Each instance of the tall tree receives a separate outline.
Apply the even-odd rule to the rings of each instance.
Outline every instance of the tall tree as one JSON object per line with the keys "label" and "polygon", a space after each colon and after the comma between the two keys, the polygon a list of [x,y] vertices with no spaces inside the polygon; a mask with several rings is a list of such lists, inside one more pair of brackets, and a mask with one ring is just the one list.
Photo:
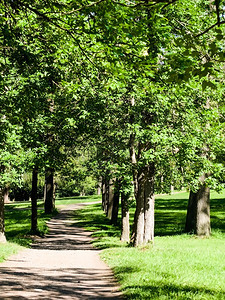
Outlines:
{"label": "tall tree", "polygon": [[37,192],[38,174],[38,170],[36,166],[33,168],[32,175],[32,184],[31,201],[31,233],[33,234],[37,234],[38,232],[37,214]]}
{"label": "tall tree", "polygon": [[45,209],[45,213],[52,213],[55,207],[54,190],[54,173],[53,169],[47,169],[45,173],[45,185],[44,189],[45,189],[44,193],[45,197],[44,196]]}
{"label": "tall tree", "polygon": [[[202,127],[197,124],[196,131],[191,132],[196,119],[204,113],[204,102],[207,97],[190,99],[187,92],[196,88],[196,81],[189,82],[190,78],[198,77],[203,89],[216,86],[210,76],[216,71],[212,63],[216,60],[222,61],[224,56],[219,44],[215,40],[221,41],[223,31],[215,26],[224,24],[223,16],[219,14],[220,8],[217,1],[215,12],[209,9],[210,1],[137,1],[133,3],[125,1],[69,2],[45,1],[45,5],[37,1],[22,1],[1,2],[3,29],[1,40],[5,59],[2,63],[1,70],[4,77],[4,84],[0,86],[3,92],[1,100],[5,99],[9,102],[7,114],[12,106],[14,114],[10,119],[23,125],[23,140],[25,149],[32,149],[33,163],[37,161],[39,167],[53,168],[60,157],[61,142],[66,147],[76,142],[81,143],[90,139],[98,145],[103,142],[103,153],[106,149],[110,157],[105,165],[106,170],[112,171],[112,177],[120,179],[125,175],[130,176],[132,169],[136,203],[134,242],[135,246],[152,241],[154,236],[154,195],[155,185],[160,188],[159,176],[168,187],[168,178],[173,182],[182,177],[185,169],[188,174],[183,182],[189,177],[189,182],[197,180],[197,187],[202,170],[207,172],[207,163],[193,173],[190,154],[192,146],[194,156],[199,165],[202,160],[199,150],[203,144],[198,132],[202,132]],[[208,43],[204,35],[213,32],[214,36]],[[211,175],[204,181],[208,186]],[[200,108],[196,109],[194,100],[198,102]],[[182,84],[184,80],[188,82],[185,89]],[[185,116],[185,120],[188,124],[181,120],[181,116]],[[172,172],[173,167],[179,166],[177,170]],[[127,161],[130,149],[130,163]],[[195,140],[199,145],[193,147]],[[123,165],[127,171],[122,173]],[[188,112],[192,112],[189,119]]]}
{"label": "tall tree", "polygon": [[4,217],[4,199],[2,189],[0,189],[0,243],[2,243],[6,242],[5,234]]}

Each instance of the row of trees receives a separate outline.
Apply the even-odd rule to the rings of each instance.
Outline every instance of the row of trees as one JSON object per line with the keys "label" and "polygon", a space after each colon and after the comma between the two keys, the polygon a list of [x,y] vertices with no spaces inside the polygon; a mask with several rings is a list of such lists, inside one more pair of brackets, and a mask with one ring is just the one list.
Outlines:
{"label": "row of trees", "polygon": [[[115,224],[120,194],[122,203],[123,221],[122,240],[130,241],[128,218],[129,198],[133,192],[136,202],[136,210],[131,242],[137,246],[154,240],[154,196],[156,192],[168,192],[171,186],[190,188],[190,195],[186,226],[186,231],[204,235],[210,235],[209,188],[222,189],[224,181],[224,104],[223,97],[224,43],[223,38],[224,28],[223,1],[132,1],[81,1],[77,4],[66,1],[26,1],[1,2],[1,62],[0,66],[1,86],[1,150],[1,182],[2,190],[13,181],[19,180],[25,166],[33,172],[32,204],[34,216],[36,209],[37,171],[45,169],[51,186],[53,171],[62,170],[66,161],[73,160],[74,153],[88,149],[91,156],[89,167],[102,182],[103,208]],[[54,201],[46,202],[46,211],[52,212]],[[1,231],[3,236],[3,217],[1,213]]]}

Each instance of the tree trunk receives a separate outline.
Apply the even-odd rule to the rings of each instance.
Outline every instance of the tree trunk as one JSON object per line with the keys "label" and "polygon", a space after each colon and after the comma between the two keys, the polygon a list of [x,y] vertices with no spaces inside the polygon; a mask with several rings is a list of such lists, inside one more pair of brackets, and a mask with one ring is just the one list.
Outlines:
{"label": "tree trunk", "polygon": [[130,239],[130,232],[129,215],[129,204],[128,202],[130,194],[121,193],[121,199],[122,217],[122,226],[121,241],[124,241],[129,243]]}
{"label": "tree trunk", "polygon": [[105,186],[106,188],[105,179],[106,178],[102,177],[102,183],[101,187],[102,197],[102,209],[105,213],[106,209],[105,210],[106,205],[106,196],[105,198],[106,194],[106,191]]}
{"label": "tree trunk", "polygon": [[108,200],[108,189],[109,183],[107,177],[105,176],[106,177],[102,177],[102,208],[106,215],[107,212]]}
{"label": "tree trunk", "polygon": [[7,187],[5,187],[4,192],[4,203],[10,203],[9,194],[9,188]]}
{"label": "tree trunk", "polygon": [[136,209],[134,223],[134,228],[133,243],[135,247],[143,244],[144,240],[144,223],[145,221],[144,210],[145,203],[144,198],[144,174],[141,174],[138,179],[137,193],[136,198]]}
{"label": "tree trunk", "polygon": [[46,171],[45,178],[45,197],[44,201],[45,205],[45,213],[47,214],[51,214],[53,211],[55,207],[54,190],[54,173],[53,169],[49,169]]}
{"label": "tree trunk", "polygon": [[[135,133],[131,133],[129,143],[130,159],[132,166],[133,179],[135,199],[136,199],[136,209],[134,219],[133,233],[132,234],[131,240],[134,246],[144,245],[149,242],[154,242],[154,183],[155,169],[154,162],[139,169],[138,163],[140,155],[143,150],[143,145],[136,141]],[[133,124],[134,122],[134,116],[135,115],[131,114],[130,119],[130,123]],[[133,98],[130,100],[131,108],[136,104]],[[154,121],[151,119],[145,121],[149,124]],[[135,150],[135,149],[137,149],[137,154]]]}
{"label": "tree trunk", "polygon": [[135,214],[136,214],[134,222],[135,222],[134,227],[133,242],[134,246],[144,245],[150,242],[154,242],[154,164],[152,164],[143,168],[141,173],[139,171],[138,178],[138,188],[136,200],[136,210]]}
{"label": "tree trunk", "polygon": [[107,206],[107,216],[111,221],[112,217],[113,207],[114,194],[113,187],[113,183],[112,179],[109,180],[108,191],[108,199],[107,203],[108,201]]}
{"label": "tree trunk", "polygon": [[119,204],[120,190],[120,186],[119,181],[117,178],[114,185],[114,189],[113,204],[111,220],[111,224],[115,225],[117,224],[118,216]]}
{"label": "tree trunk", "polygon": [[32,183],[31,200],[31,231],[34,235],[35,234],[38,232],[37,221],[37,190],[38,176],[38,172],[37,167],[34,167],[32,174]]}
{"label": "tree trunk", "polygon": [[189,233],[193,233],[199,236],[209,236],[211,232],[210,219],[210,189],[203,182],[203,185],[201,186],[197,192],[190,191],[187,213],[185,228],[185,232]]}
{"label": "tree trunk", "polygon": [[56,193],[57,186],[55,180],[54,182],[54,177],[53,180],[53,199],[54,209],[55,207]]}
{"label": "tree trunk", "polygon": [[0,243],[5,243],[6,241],[5,233],[4,218],[4,199],[3,192],[0,188]]}
{"label": "tree trunk", "polygon": [[154,165],[153,163],[147,167],[147,172],[144,189],[145,189],[145,198],[144,196],[145,202],[145,206],[144,210],[145,214],[145,219],[144,238],[144,244],[148,243],[149,242],[154,242],[154,205],[155,201],[154,192]]}
{"label": "tree trunk", "polygon": [[136,208],[134,218],[133,230],[132,234],[131,241],[134,246],[137,246],[143,244],[144,238],[144,185],[144,175],[143,173],[139,171],[138,173],[137,168],[137,161],[135,149],[135,138],[134,134],[130,134],[130,155],[132,166],[133,175],[134,193],[136,201]]}
{"label": "tree trunk", "polygon": [[102,180],[101,177],[98,181],[97,191],[97,195],[101,195],[102,185]]}

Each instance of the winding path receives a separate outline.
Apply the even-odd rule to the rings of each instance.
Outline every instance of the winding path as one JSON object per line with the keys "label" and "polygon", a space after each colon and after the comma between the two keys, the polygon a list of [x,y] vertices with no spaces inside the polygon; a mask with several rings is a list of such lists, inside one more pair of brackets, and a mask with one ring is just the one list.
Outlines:
{"label": "winding path", "polygon": [[85,204],[67,205],[62,209],[59,214],[48,222],[49,230],[49,234],[44,237],[36,240],[31,249],[27,249],[14,256],[11,256],[9,260],[0,264],[0,299],[84,299],[122,299],[121,293],[118,290],[118,286],[111,271],[99,257],[99,250],[94,249],[91,243],[91,233],[75,226],[75,221],[72,220],[72,215],[74,210],[81,208]]}

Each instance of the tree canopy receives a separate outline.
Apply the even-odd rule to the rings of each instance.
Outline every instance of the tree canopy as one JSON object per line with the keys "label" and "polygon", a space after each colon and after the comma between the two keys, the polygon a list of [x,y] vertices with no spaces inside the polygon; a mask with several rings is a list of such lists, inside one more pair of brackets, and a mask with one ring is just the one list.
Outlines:
{"label": "tree canopy", "polygon": [[[4,1],[0,3],[1,18],[0,103],[2,107],[0,118],[0,136],[3,142],[1,146],[1,188],[19,180],[23,173],[36,167],[41,170],[50,168],[58,173],[65,165],[65,159],[75,163],[80,160],[74,157],[86,148],[91,154],[89,166],[98,179],[107,175],[115,183],[120,181],[119,187],[122,192],[131,191],[131,181],[133,182],[137,213],[134,222],[133,244],[137,245],[152,241],[154,236],[154,193],[159,192],[168,192],[171,186],[186,187],[196,193],[202,185],[220,190],[224,183],[224,71],[224,1],[199,0],[195,1],[164,0],[154,1],[101,0],[97,1],[20,1]],[[80,176],[84,170],[81,167]],[[205,180],[201,180],[203,173]]]}

